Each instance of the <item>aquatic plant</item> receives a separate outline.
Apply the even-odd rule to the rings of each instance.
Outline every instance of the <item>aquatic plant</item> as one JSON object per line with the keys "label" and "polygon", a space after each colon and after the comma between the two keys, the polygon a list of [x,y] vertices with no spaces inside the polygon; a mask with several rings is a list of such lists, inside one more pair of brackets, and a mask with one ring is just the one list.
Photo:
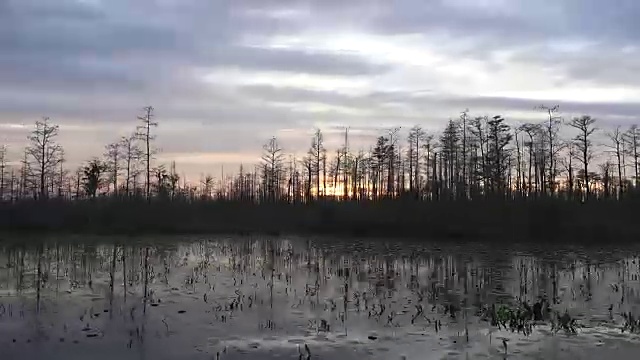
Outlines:
{"label": "aquatic plant", "polygon": [[554,312],[555,316],[552,320],[551,325],[551,331],[556,333],[560,330],[564,330],[567,334],[577,334],[577,320],[573,318],[569,315],[568,311],[565,310],[564,314],[560,315],[559,311]]}

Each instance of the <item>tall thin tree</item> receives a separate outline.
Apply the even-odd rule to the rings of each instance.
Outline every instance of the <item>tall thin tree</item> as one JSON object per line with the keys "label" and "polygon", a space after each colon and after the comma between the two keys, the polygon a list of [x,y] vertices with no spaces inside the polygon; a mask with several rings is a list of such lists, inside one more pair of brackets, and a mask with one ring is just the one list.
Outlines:
{"label": "tall thin tree", "polygon": [[622,172],[622,159],[624,148],[624,139],[623,134],[621,130],[619,125],[615,129],[607,133],[607,135],[612,143],[606,147],[611,148],[616,158],[617,171],[618,175],[618,193],[621,197],[624,191],[624,186]]}
{"label": "tall thin tree", "polygon": [[597,129],[594,126],[596,119],[588,115],[585,115],[573,118],[568,125],[578,130],[578,134],[573,138],[573,142],[579,154],[577,160],[583,164],[585,193],[585,199],[588,199],[590,195],[590,187],[588,167],[594,156],[593,145],[591,138],[594,133]]}
{"label": "tall thin tree", "polygon": [[113,195],[118,197],[118,179],[120,175],[121,165],[122,158],[121,160],[122,141],[117,141],[106,146],[104,155],[106,159],[106,163],[108,170],[110,173],[110,179],[113,186]]}
{"label": "tall thin tree", "polygon": [[626,132],[624,135],[625,141],[627,145],[626,150],[629,155],[633,158],[634,174],[634,188],[638,188],[639,172],[639,161],[640,153],[639,149],[640,145],[640,130],[637,125],[632,125]]}
{"label": "tall thin tree", "polygon": [[157,127],[159,123],[153,121],[154,115],[154,109],[152,106],[148,106],[143,109],[144,115],[138,117],[142,124],[138,128],[138,137],[143,141],[145,149],[143,156],[146,170],[145,173],[145,194],[148,200],[151,198],[151,162],[155,151],[152,147],[152,141],[156,138],[152,133],[152,128]]}
{"label": "tall thin tree", "polygon": [[49,117],[44,117],[42,121],[37,121],[34,129],[28,138],[30,143],[26,150],[33,166],[30,166],[31,176],[37,179],[39,188],[39,195],[42,200],[48,198],[47,183],[53,175],[62,159],[63,151],[62,146],[56,142],[59,134],[59,126],[51,123]]}
{"label": "tall thin tree", "polygon": [[7,160],[6,162],[7,149],[6,145],[0,145],[0,201],[4,201],[5,187],[5,176],[6,172]]}
{"label": "tall thin tree", "polygon": [[548,190],[552,195],[555,191],[557,170],[557,156],[560,149],[558,138],[558,134],[561,121],[561,117],[557,115],[559,111],[559,105],[548,106],[544,105],[540,105],[539,108],[547,113],[547,120],[544,126],[546,134],[546,141],[548,148],[547,158],[548,160]]}
{"label": "tall thin tree", "polygon": [[138,142],[138,138],[136,134],[133,134],[127,137],[122,137],[121,142],[122,155],[124,158],[124,164],[125,192],[126,196],[131,196],[130,188],[133,178],[138,174],[139,168],[137,165],[142,155],[142,151],[139,146]]}

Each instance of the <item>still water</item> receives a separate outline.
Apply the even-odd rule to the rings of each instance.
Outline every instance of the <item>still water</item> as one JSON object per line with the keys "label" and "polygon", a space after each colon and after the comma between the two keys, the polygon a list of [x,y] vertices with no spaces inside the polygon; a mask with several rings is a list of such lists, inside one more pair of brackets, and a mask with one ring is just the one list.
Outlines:
{"label": "still water", "polygon": [[[600,359],[611,356],[621,359],[636,359],[640,349],[640,329],[630,329],[629,315],[640,315],[640,275],[638,247],[593,247],[515,244],[458,244],[452,241],[430,242],[387,241],[375,240],[242,237],[108,238],[4,238],[0,244],[0,359],[303,359],[347,360],[352,359]],[[514,308],[523,303],[533,304],[548,298],[548,317],[533,324],[530,335],[493,326],[487,314],[492,305]],[[575,332],[551,329],[556,311],[575,320]]]}

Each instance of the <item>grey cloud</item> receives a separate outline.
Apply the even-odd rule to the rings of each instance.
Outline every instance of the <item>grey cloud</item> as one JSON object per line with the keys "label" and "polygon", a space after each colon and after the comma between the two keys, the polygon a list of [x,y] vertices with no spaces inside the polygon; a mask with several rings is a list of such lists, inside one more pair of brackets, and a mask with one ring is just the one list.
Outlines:
{"label": "grey cloud", "polygon": [[[332,92],[292,88],[281,88],[270,86],[246,86],[240,90],[243,94],[269,101],[289,103],[312,102],[357,109],[369,109],[378,107],[385,104],[403,104],[407,107],[423,113],[423,119],[433,119],[434,115],[446,114],[446,116],[455,116],[462,110],[466,108],[479,115],[518,111],[522,112],[533,111],[540,105],[559,105],[562,112],[568,116],[579,114],[589,114],[601,118],[604,122],[613,119],[623,119],[628,122],[638,118],[640,111],[640,102],[580,102],[558,101],[553,99],[539,100],[503,97],[469,96],[454,96],[423,91],[417,92],[402,91],[384,92],[379,91],[360,95],[349,95]],[[397,121],[408,121],[415,120],[416,116],[404,117],[402,112],[398,112]]]}
{"label": "grey cloud", "polygon": [[[536,109],[541,105],[559,105],[560,113],[567,121],[572,117],[587,114],[591,115],[597,118],[602,122],[609,123],[613,125],[623,125],[627,126],[639,120],[638,114],[640,113],[640,103],[618,102],[590,102],[558,101],[553,99],[539,100],[499,97],[470,97],[468,98],[458,98],[454,100],[449,100],[448,103],[453,104],[460,104],[460,108],[466,106],[472,110],[476,109],[483,110],[492,110],[498,113],[517,111],[521,112],[532,111],[541,111]],[[545,115],[541,113],[541,119],[544,119]]]}
{"label": "grey cloud", "polygon": [[[260,127],[267,123],[272,130],[280,126],[289,126],[295,124],[297,120],[291,112],[271,106],[241,102],[232,98],[225,99],[225,95],[220,93],[212,93],[209,102],[205,97],[192,101],[182,98],[164,98],[156,103],[150,104],[156,106],[156,115],[161,125],[168,123],[170,127],[178,126],[180,122],[197,123],[207,126],[212,126],[220,128],[235,127]],[[9,98],[8,104],[2,106],[4,117],[11,116],[15,119],[28,123],[36,120],[42,115],[50,116],[54,121],[77,125],[84,124],[102,126],[106,124],[135,124],[136,116],[141,114],[143,106],[150,103],[141,103],[139,99],[127,96],[117,97],[112,95],[99,101],[93,100],[95,95],[91,93],[85,96],[50,96],[46,100],[23,97]]]}
{"label": "grey cloud", "polygon": [[246,32],[269,32],[271,23],[230,18],[230,9],[240,2],[224,1],[212,2],[203,0],[166,2],[110,0],[95,8],[72,0],[61,1],[54,6],[49,3],[35,0],[5,0],[0,3],[0,108],[3,119],[27,121],[46,115],[69,122],[127,123],[134,119],[141,106],[155,104],[163,121],[198,121],[209,124],[233,123],[239,126],[254,126],[268,121],[272,129],[294,123],[291,112],[247,103],[219,90],[215,84],[209,85],[183,71],[193,67],[237,66],[243,69],[272,70],[342,75],[362,75],[386,70],[385,66],[369,63],[366,59],[307,51],[242,47],[235,43],[235,38]]}
{"label": "grey cloud", "polygon": [[297,102],[316,102],[331,105],[358,108],[368,108],[379,105],[398,103],[411,103],[417,96],[421,99],[430,92],[424,91],[417,92],[397,91],[373,91],[363,95],[352,95],[342,94],[335,92],[313,90],[289,87],[278,87],[266,85],[250,85],[239,88],[239,92],[244,95],[271,101],[296,103]]}
{"label": "grey cloud", "polygon": [[[538,1],[518,0],[491,0],[479,2],[472,0],[409,0],[389,1],[373,0],[363,3],[359,1],[343,3],[336,1],[312,2],[289,0],[278,7],[278,1],[266,1],[269,6],[283,8],[298,6],[312,8],[313,21],[322,24],[330,23],[337,28],[355,23],[365,28],[370,32],[385,35],[410,34],[424,34],[433,41],[438,41],[439,50],[451,56],[482,60],[493,70],[504,66],[495,62],[492,56],[497,49],[515,51],[517,60],[533,62],[541,66],[552,66],[568,75],[570,80],[592,80],[600,84],[638,85],[640,81],[634,54],[621,54],[621,48],[640,45],[640,24],[636,19],[640,11],[640,2],[633,0],[618,0],[611,4],[606,4],[599,0],[542,0]],[[550,47],[549,43],[557,41],[588,41],[596,44],[591,48],[573,53],[560,52]],[[362,15],[354,17],[354,12],[359,10]],[[367,11],[370,7],[378,10],[373,12]]]}
{"label": "grey cloud", "polygon": [[[171,131],[170,133],[159,129],[159,145],[164,153],[182,153],[235,152],[240,153],[248,151],[251,152],[260,151],[261,146],[267,139],[276,134],[277,129],[266,124],[252,126],[221,129],[209,126],[203,126],[194,131],[200,135],[195,138],[193,130],[188,132],[184,131]],[[220,139],[233,139],[233,142],[228,142],[220,141]]]}
{"label": "grey cloud", "polygon": [[[34,0],[6,0],[1,3],[0,22],[0,87],[31,90],[54,89],[59,92],[110,91],[114,93],[135,92],[153,93],[179,82],[189,82],[195,88],[199,87],[197,79],[175,79],[175,72],[190,67],[202,67],[231,66],[255,70],[273,70],[342,76],[372,74],[387,71],[388,67],[360,57],[290,49],[274,49],[240,46],[238,42],[241,35],[248,33],[266,34],[282,30],[283,25],[276,26],[267,20],[254,19],[250,21],[233,15],[231,10],[244,2],[226,0],[213,2],[202,0],[167,2],[144,0],[133,3],[122,0],[104,1],[97,7],[70,0],[64,0],[53,4]],[[0,108],[13,106],[0,99]]]}
{"label": "grey cloud", "polygon": [[[441,50],[454,55],[491,61],[491,54],[496,50],[530,47],[539,48],[552,41],[592,41],[598,43],[592,55],[599,51],[599,57],[604,59],[606,51],[617,51],[624,46],[640,46],[640,23],[636,20],[640,10],[640,2],[633,0],[618,0],[610,4],[597,0],[542,0],[538,1],[518,0],[504,1],[505,6],[483,7],[476,4],[499,4],[500,0],[493,0],[478,2],[474,0],[403,0],[390,2],[371,0],[370,5],[381,9],[370,16],[364,16],[362,22],[368,31],[385,35],[412,34],[424,34],[433,39],[441,41],[438,45]],[[326,13],[336,24],[353,22],[351,10],[360,8],[363,4],[345,5],[341,7],[333,2],[324,6],[336,7]],[[554,54],[552,49],[542,49],[545,53]],[[453,2],[461,3],[458,7],[451,6]],[[606,64],[605,60],[599,64],[604,68]],[[345,16],[340,16],[343,8]],[[322,12],[317,16],[323,18]]]}
{"label": "grey cloud", "polygon": [[559,73],[566,74],[567,80],[592,81],[603,85],[626,86],[633,86],[640,87],[640,64],[637,60],[640,52],[637,48],[627,48],[598,43],[587,46],[579,51],[554,51],[543,45],[523,49],[515,52],[512,59],[519,62],[535,64],[542,67],[556,69]]}
{"label": "grey cloud", "polygon": [[[521,0],[506,0],[502,10],[499,6],[482,8],[473,5],[474,1],[467,0],[468,6],[452,7],[449,0],[403,0],[389,5],[389,11],[372,21],[372,30],[391,33],[424,32],[440,29],[458,36],[469,37],[480,37],[485,34],[495,41],[512,44],[529,41],[550,40],[560,38],[587,38],[597,40],[606,40],[617,43],[626,42],[637,43],[640,38],[640,26],[635,19],[640,10],[640,3],[633,0],[619,0],[612,4],[605,4],[599,0],[568,0],[564,1],[546,0],[535,1]],[[486,1],[487,4],[499,4],[499,1]]]}
{"label": "grey cloud", "polygon": [[116,90],[120,89],[139,90],[146,86],[145,78],[135,71],[131,71],[131,66],[103,60],[59,58],[44,59],[40,57],[5,55],[0,55],[0,77],[4,87],[16,89],[22,88],[31,89],[46,89],[66,91],[70,89],[78,89],[83,91],[92,90],[96,87]]}
{"label": "grey cloud", "polygon": [[302,72],[325,75],[343,75],[341,76],[376,74],[382,73],[390,69],[390,65],[376,64],[358,56],[352,55],[341,55],[310,51],[286,49],[270,49],[250,47],[234,47],[232,53],[219,53],[211,57],[218,64],[251,69]]}
{"label": "grey cloud", "polygon": [[[193,152],[259,151],[261,142],[282,128],[306,129],[318,124],[348,124],[354,128],[377,129],[353,137],[369,138],[389,124],[439,124],[466,107],[477,113],[530,111],[541,101],[475,96],[461,98],[438,93],[436,83],[431,91],[374,91],[360,96],[280,87],[256,86],[239,88],[237,92],[218,84],[206,84],[189,72],[231,66],[246,70],[271,70],[341,76],[374,76],[392,69],[386,64],[349,54],[335,54],[318,51],[241,46],[244,35],[297,35],[305,30],[358,31],[388,35],[421,33],[428,37],[444,55],[481,60],[492,67],[509,66],[491,62],[496,50],[511,50],[514,54],[510,60],[552,68],[572,80],[587,80],[599,84],[640,87],[637,53],[624,53],[621,48],[640,44],[640,27],[635,18],[640,12],[640,3],[633,0],[619,0],[611,5],[598,0],[507,0],[508,8],[480,8],[475,5],[453,7],[449,0],[217,0],[122,0],[82,1],[0,0],[0,122],[31,122],[46,114],[62,124],[111,124],[117,129],[134,126],[141,107],[150,103],[158,108],[159,144],[165,152]],[[564,115],[590,113],[606,122],[628,124],[640,111],[640,103],[597,103],[559,102]],[[97,128],[94,134],[65,133],[64,141],[75,144],[73,150],[86,145],[87,151],[101,153],[102,143],[111,136]],[[549,41],[595,40],[593,47],[570,53],[549,47]],[[360,115],[340,110],[312,112],[299,105],[309,101],[359,110],[373,111],[373,115]],[[300,9],[302,16],[281,18],[248,14],[254,9],[267,10]],[[306,146],[308,139],[289,139],[290,146]],[[80,135],[84,141],[73,141]]]}

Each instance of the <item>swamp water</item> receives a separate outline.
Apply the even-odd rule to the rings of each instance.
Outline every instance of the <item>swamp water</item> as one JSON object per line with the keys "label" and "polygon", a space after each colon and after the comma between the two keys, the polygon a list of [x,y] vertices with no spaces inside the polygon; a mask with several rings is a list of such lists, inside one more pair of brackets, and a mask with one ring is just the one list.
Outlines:
{"label": "swamp water", "polygon": [[[0,243],[0,359],[168,359],[316,359],[339,360],[362,359],[604,359],[636,359],[640,350],[640,329],[630,317],[640,315],[640,269],[637,254],[640,247],[588,247],[517,244],[511,246],[452,242],[368,241],[335,239],[209,237],[139,238],[77,238],[5,239]],[[543,321],[529,321],[530,334],[491,325],[492,304],[501,311],[539,303],[541,298],[548,299]],[[552,325],[567,311],[575,332]]]}

